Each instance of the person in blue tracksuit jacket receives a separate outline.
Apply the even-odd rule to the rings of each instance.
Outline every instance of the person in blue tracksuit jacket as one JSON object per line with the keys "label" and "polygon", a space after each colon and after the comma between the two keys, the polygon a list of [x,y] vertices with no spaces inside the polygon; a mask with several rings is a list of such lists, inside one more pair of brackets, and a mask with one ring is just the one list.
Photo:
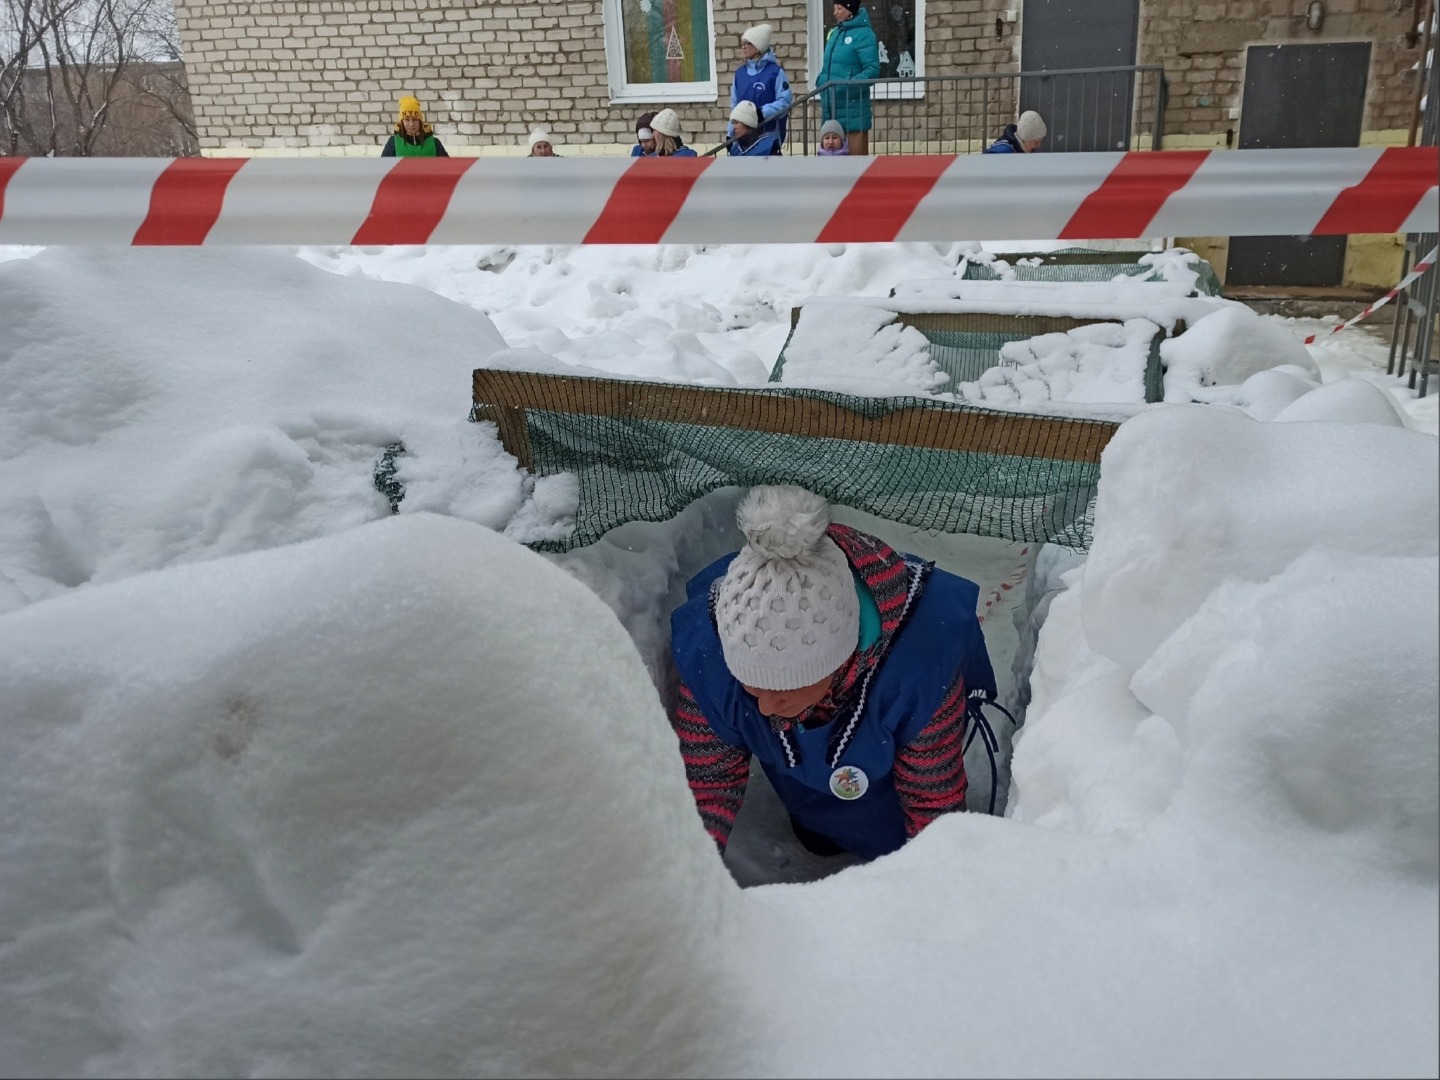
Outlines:
{"label": "person in blue tracksuit jacket", "polygon": [[741,101],[732,111],[730,116],[732,139],[727,148],[730,156],[771,157],[776,151],[776,136],[763,131],[760,125],[757,108],[752,101]]}
{"label": "person in blue tracksuit jacket", "polygon": [[752,756],[762,765],[802,844],[817,855],[847,852],[869,859],[894,851],[944,813],[965,809],[964,741],[971,703],[995,698],[995,680],[976,612],[979,589],[974,583],[894,550],[874,536],[830,521],[826,500],[802,488],[782,485],[753,487],[737,508],[737,522],[748,541],[740,551],[716,561],[689,581],[686,601],[671,615],[672,651],[681,680],[673,721],[687,775],[702,821],[723,853],[743,800]]}
{"label": "person in blue tracksuit jacket", "polygon": [[[732,79],[731,110],[745,100],[755,104],[764,134],[774,136],[772,153],[780,153],[786,137],[788,113],[793,103],[793,92],[787,76],[771,48],[772,28],[768,23],[749,27],[741,36],[741,50],[745,58]],[[733,124],[727,131],[727,138],[734,136]]]}
{"label": "person in blue tracksuit jacket", "polygon": [[1028,110],[1021,114],[1017,123],[1006,125],[999,139],[982,152],[986,154],[1034,153],[1048,132],[1042,117],[1034,110]]}

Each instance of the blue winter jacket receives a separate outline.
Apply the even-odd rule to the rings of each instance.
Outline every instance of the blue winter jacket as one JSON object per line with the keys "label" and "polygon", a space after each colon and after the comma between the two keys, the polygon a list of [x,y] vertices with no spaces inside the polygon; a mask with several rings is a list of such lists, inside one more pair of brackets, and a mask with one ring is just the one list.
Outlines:
{"label": "blue winter jacket", "polygon": [[[833,80],[878,78],[880,70],[878,43],[870,24],[868,11],[862,8],[853,18],[837,25],[826,39],[822,66],[815,84],[818,89]],[[822,96],[822,120],[837,119],[847,131],[869,131],[872,125],[871,86],[852,86],[835,87]]]}
{"label": "blue winter jacket", "polygon": [[[687,583],[687,601],[672,614],[672,650],[679,672],[718,739],[749,751],[763,767],[773,788],[796,823],[867,859],[899,849],[906,840],[904,812],[894,785],[893,768],[897,749],[909,743],[929,723],[960,671],[970,694],[995,695],[995,679],[977,617],[978,586],[911,556],[904,557],[919,593],[865,694],[852,694],[864,707],[856,718],[853,699],[827,724],[812,730],[790,729],[782,738],[759,711],[755,701],[728,672],[711,613],[711,589],[735,557],[732,553],[711,564]],[[858,774],[869,784],[860,796],[846,799],[836,792]]]}
{"label": "blue winter jacket", "polygon": [[[742,101],[749,100],[755,103],[761,122],[761,129],[764,133],[776,136],[774,152],[778,153],[784,141],[789,110],[793,103],[793,90],[772,49],[761,56],[746,60],[737,71],[732,82],[731,111]],[[727,138],[733,135],[733,122],[727,125]],[[776,119],[777,114],[787,114]]]}
{"label": "blue winter jacket", "polygon": [[755,157],[770,156],[779,152],[776,135],[762,133],[746,146],[738,140],[730,143],[727,149],[730,156],[750,156]]}
{"label": "blue winter jacket", "polygon": [[1016,132],[1016,125],[1010,124],[1005,127],[1001,136],[996,142],[981,152],[987,154],[995,154],[1026,153],[1019,141]]}

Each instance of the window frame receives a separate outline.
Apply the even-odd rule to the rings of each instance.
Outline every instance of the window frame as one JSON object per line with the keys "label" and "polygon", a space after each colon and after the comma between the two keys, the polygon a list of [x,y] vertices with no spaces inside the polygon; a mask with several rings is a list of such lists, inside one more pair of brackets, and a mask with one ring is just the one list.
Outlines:
{"label": "window frame", "polygon": [[708,44],[711,76],[709,80],[675,83],[631,82],[626,80],[627,65],[621,0],[604,0],[602,12],[608,88],[611,104],[665,102],[704,102],[713,104],[719,93],[718,70],[714,13],[714,0],[705,0],[709,33]]}
{"label": "window frame", "polygon": [[[812,89],[823,65],[826,28],[825,15],[828,9],[833,6],[833,0],[809,0],[807,7],[807,27],[809,84]],[[925,84],[922,80],[906,84],[877,84],[871,92],[875,100],[895,99],[919,99],[925,97]],[[915,7],[915,43],[916,49],[914,77],[919,80],[925,76],[925,28],[926,0],[913,0]]]}

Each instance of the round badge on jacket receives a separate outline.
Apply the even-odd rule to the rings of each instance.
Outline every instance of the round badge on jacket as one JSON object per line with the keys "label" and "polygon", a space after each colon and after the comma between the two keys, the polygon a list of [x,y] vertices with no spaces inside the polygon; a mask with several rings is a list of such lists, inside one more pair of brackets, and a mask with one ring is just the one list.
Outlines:
{"label": "round badge on jacket", "polygon": [[862,769],[852,766],[840,766],[833,771],[829,781],[830,791],[840,799],[848,801],[860,798],[868,789],[868,778]]}

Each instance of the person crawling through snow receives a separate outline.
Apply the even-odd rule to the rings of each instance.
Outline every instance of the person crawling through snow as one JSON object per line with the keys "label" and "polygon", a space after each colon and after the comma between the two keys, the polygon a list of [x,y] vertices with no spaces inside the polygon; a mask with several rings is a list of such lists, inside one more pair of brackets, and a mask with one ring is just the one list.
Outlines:
{"label": "person crawling through snow", "polygon": [[876,537],[831,521],[827,501],[803,488],[785,485],[753,487],[737,507],[737,523],[748,540],[743,548],[714,562],[688,581],[686,602],[672,614],[672,651],[682,680],[674,722],[688,781],[703,823],[723,854],[743,801],[752,757],[758,759],[790,817],[791,827],[806,849],[821,856],[849,852],[867,859],[895,851],[942,814],[965,809],[967,782],[963,755],[969,699],[996,696],[995,678],[976,613],[979,589],[974,583],[895,550]]}

